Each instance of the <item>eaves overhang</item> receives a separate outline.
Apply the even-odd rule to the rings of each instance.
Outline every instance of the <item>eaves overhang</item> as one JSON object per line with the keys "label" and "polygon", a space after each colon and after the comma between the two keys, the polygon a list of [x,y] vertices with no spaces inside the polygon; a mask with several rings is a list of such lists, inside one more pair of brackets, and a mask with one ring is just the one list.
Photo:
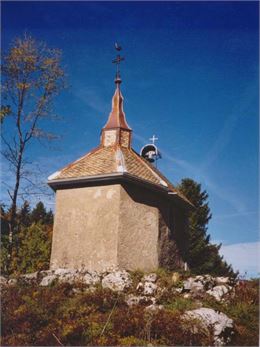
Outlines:
{"label": "eaves overhang", "polygon": [[48,180],[47,183],[54,191],[61,189],[65,189],[78,188],[97,185],[106,184],[126,183],[130,183],[144,187],[148,188],[148,189],[163,195],[168,199],[172,201],[182,207],[189,210],[193,210],[194,206],[190,203],[185,200],[176,192],[171,191],[168,187],[158,185],[125,172],[119,173],[112,173],[104,175],[97,175],[73,178],[59,179]]}

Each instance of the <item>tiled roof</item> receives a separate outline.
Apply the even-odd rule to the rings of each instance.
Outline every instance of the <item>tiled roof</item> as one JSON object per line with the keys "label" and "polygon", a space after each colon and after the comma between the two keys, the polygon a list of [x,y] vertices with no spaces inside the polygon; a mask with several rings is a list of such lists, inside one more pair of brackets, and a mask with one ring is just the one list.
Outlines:
{"label": "tiled roof", "polygon": [[132,176],[147,182],[176,193],[178,195],[184,200],[189,203],[185,196],[178,192],[170,182],[154,167],[132,149],[125,148],[118,146],[110,146],[108,147],[100,146],[79,159],[63,168],[62,170],[54,174],[49,177],[49,182],[53,182],[61,180],[86,178],[101,175],[109,175],[117,173],[126,173]]}

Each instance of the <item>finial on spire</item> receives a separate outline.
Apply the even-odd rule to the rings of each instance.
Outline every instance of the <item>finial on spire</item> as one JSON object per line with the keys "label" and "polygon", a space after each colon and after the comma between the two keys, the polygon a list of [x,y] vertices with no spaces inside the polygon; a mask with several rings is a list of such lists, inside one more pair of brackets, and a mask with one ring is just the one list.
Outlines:
{"label": "finial on spire", "polygon": [[[124,57],[121,57],[120,54],[117,54],[116,58],[111,62],[116,64],[116,73],[115,82],[118,86],[122,81],[121,80],[120,74],[120,71],[119,66],[121,61],[125,60]],[[119,53],[122,49],[122,47],[117,44],[119,43],[115,43],[115,48]]]}

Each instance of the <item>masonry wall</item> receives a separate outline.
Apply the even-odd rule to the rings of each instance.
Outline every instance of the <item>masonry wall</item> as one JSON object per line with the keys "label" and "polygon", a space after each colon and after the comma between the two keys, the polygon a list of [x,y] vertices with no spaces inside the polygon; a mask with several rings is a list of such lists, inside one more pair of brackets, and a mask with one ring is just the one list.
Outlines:
{"label": "masonry wall", "polygon": [[[159,214],[158,209],[150,205],[150,195],[142,189],[137,192],[131,187],[128,191],[123,187],[121,187],[120,194],[120,207],[119,224],[118,247],[118,261],[121,267],[131,270],[140,269],[146,271],[150,271],[158,268],[158,248]],[[129,193],[131,190],[131,196]]]}
{"label": "masonry wall", "polygon": [[117,265],[117,253],[118,233],[119,213],[120,191],[120,185],[109,185],[111,186],[89,187],[59,190],[56,193],[56,209],[54,225],[51,260],[51,268],[76,268],[85,267],[90,270],[98,270]]}

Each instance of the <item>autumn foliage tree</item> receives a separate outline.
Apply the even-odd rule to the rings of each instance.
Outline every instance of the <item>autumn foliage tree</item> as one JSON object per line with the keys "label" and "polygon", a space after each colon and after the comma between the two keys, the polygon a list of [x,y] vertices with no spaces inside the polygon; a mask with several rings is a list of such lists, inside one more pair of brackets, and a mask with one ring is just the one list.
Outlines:
{"label": "autumn foliage tree", "polygon": [[9,245],[8,254],[11,259],[14,240],[17,229],[16,221],[17,213],[17,205],[21,187],[21,182],[24,181],[28,184],[32,183],[28,174],[27,160],[26,155],[28,146],[36,139],[46,139],[50,140],[55,138],[54,134],[48,132],[43,128],[47,124],[46,120],[54,117],[52,109],[54,97],[64,88],[64,72],[61,66],[61,50],[48,48],[44,43],[38,42],[30,36],[26,35],[15,40],[7,53],[3,58],[3,62],[1,67],[2,77],[2,93],[1,122],[3,122],[2,137],[2,154],[9,165],[10,171],[14,178],[14,185],[6,188],[11,201],[11,205],[8,222],[9,226]]}

